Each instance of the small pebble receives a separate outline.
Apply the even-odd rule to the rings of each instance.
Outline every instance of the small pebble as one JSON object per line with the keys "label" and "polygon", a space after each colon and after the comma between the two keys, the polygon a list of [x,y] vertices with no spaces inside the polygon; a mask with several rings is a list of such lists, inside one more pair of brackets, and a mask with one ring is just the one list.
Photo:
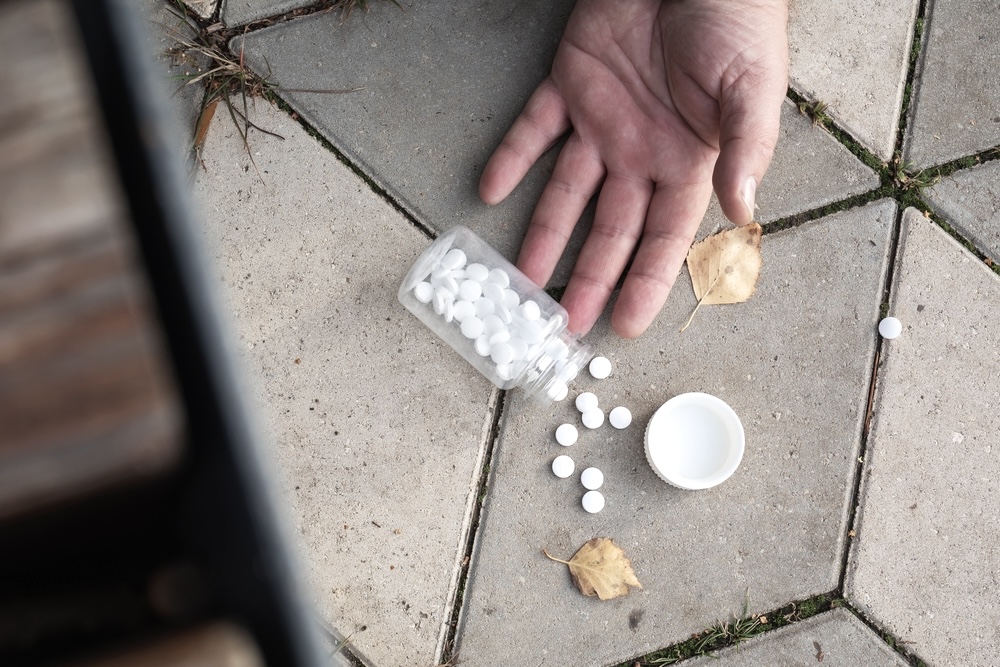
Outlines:
{"label": "small pebble", "polygon": [[553,460],[552,465],[552,470],[555,475],[560,478],[567,478],[572,475],[575,468],[575,463],[568,455],[560,455]]}
{"label": "small pebble", "polygon": [[578,410],[582,413],[597,408],[599,403],[596,395],[591,392],[583,392],[577,396],[575,403]]}
{"label": "small pebble", "polygon": [[608,419],[612,426],[617,429],[624,429],[628,427],[633,419],[631,413],[627,408],[620,406],[611,410]]}
{"label": "small pebble", "polygon": [[428,282],[425,281],[418,283],[414,289],[414,295],[417,300],[422,303],[430,303],[434,295],[434,287]]}
{"label": "small pebble", "polygon": [[589,490],[596,490],[602,486],[604,479],[603,473],[597,467],[590,467],[581,472],[581,482],[583,486]]}
{"label": "small pebble", "polygon": [[585,426],[590,429],[595,429],[601,426],[605,419],[605,415],[602,409],[594,407],[596,408],[588,410],[582,414],[582,421]]}
{"label": "small pebble", "polygon": [[895,339],[902,333],[902,324],[896,317],[886,317],[879,323],[878,330],[881,336],[886,339]]}
{"label": "small pebble", "polygon": [[596,379],[605,379],[611,374],[612,368],[611,362],[605,357],[599,356],[592,359],[589,366],[589,370],[592,376]]}
{"label": "small pebble", "polygon": [[560,445],[568,447],[576,443],[578,439],[578,431],[576,427],[568,423],[560,425],[556,430],[555,435],[556,440]]}
{"label": "small pebble", "polygon": [[583,508],[590,513],[598,513],[604,508],[605,504],[604,496],[599,491],[591,490],[584,494],[582,501]]}

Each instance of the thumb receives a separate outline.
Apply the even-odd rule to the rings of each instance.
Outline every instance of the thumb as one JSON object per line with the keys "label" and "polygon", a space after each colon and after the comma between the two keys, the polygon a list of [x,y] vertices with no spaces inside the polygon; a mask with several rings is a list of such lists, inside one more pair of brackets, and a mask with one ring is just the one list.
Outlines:
{"label": "thumb", "polygon": [[747,68],[723,93],[720,106],[720,152],[714,171],[713,184],[723,212],[734,224],[743,225],[753,221],[756,191],[771,161],[778,138],[781,108],[787,89],[787,55],[781,53],[771,63],[759,62]]}

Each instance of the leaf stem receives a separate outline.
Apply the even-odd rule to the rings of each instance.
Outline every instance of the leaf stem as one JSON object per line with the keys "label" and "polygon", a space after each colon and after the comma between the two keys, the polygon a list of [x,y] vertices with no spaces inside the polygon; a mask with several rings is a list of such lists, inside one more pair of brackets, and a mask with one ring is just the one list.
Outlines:
{"label": "leaf stem", "polygon": [[680,328],[679,332],[684,332],[688,327],[704,301],[709,295],[721,276],[723,271],[720,271],[710,285],[708,289],[696,305],[689,318],[685,324]]}

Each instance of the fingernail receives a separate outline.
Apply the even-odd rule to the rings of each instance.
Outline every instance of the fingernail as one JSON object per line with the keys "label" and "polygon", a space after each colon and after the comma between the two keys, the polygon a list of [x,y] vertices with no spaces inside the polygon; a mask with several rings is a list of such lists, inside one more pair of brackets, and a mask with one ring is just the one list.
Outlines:
{"label": "fingernail", "polygon": [[754,218],[755,193],[757,184],[753,177],[748,177],[743,183],[740,189],[739,195],[747,210],[749,217],[749,221],[752,222]]}

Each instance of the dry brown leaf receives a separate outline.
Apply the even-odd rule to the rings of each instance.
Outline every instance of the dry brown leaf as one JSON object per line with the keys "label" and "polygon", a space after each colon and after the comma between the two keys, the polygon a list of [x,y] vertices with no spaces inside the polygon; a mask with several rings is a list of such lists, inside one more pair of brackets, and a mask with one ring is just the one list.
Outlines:
{"label": "dry brown leaf", "polygon": [[642,588],[624,551],[609,538],[593,538],[583,545],[569,561],[556,558],[543,549],[544,555],[550,559],[568,565],[575,586],[586,596],[597,596],[603,601],[628,594],[631,587]]}
{"label": "dry brown leaf", "polygon": [[756,222],[745,226],[724,231],[707,238],[691,247],[687,257],[687,263],[698,304],[681,331],[685,330],[702,304],[730,304],[745,302],[753,295],[760,272],[762,261],[760,249],[762,229]]}

